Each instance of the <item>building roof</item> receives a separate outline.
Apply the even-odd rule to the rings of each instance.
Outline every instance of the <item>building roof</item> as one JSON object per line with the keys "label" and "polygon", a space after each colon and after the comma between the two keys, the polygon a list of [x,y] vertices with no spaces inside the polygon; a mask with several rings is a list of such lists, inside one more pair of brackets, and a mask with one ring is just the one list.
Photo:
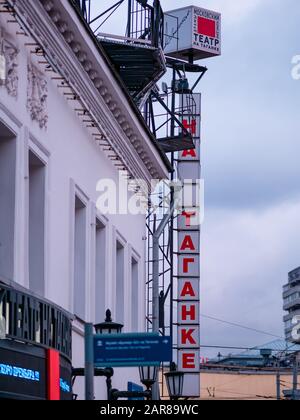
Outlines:
{"label": "building roof", "polygon": [[288,274],[291,275],[295,273],[298,273],[300,270],[300,266],[296,268],[289,272]]}
{"label": "building roof", "polygon": [[264,358],[261,354],[261,350],[265,350],[267,349],[272,351],[272,356],[279,356],[283,353],[288,354],[300,351],[300,346],[284,340],[278,339],[265,344],[260,346],[257,346],[252,349],[247,350],[240,353],[229,354],[220,358],[209,361],[212,363],[223,364],[235,362],[239,362],[243,364],[252,364],[251,361],[263,362]]}
{"label": "building roof", "polygon": [[78,6],[74,0],[68,0],[76,12],[83,25],[89,34],[90,37],[94,43],[100,54],[105,60],[107,64],[110,69],[113,76],[125,95],[129,105],[131,109],[138,119],[147,133],[151,141],[158,152],[160,156],[168,171],[171,172],[173,171],[170,161],[160,145],[156,140],[137,106],[131,96],[124,82],[118,73],[114,68],[105,50],[91,29],[91,28],[82,15]]}

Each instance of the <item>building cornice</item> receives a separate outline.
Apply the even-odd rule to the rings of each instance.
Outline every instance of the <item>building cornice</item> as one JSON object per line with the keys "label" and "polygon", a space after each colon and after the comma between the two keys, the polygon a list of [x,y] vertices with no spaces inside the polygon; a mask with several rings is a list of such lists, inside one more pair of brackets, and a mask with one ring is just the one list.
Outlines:
{"label": "building cornice", "polygon": [[112,71],[87,33],[78,16],[68,0],[43,0],[39,1],[25,0],[8,0],[21,22],[24,29],[30,32],[30,34],[41,47],[54,69],[60,73],[85,106],[99,128],[101,133],[115,152],[132,178],[146,181],[149,186],[152,178],[159,179],[168,178],[168,170],[159,153],[148,134],[136,116],[130,109],[126,96],[118,84]]}

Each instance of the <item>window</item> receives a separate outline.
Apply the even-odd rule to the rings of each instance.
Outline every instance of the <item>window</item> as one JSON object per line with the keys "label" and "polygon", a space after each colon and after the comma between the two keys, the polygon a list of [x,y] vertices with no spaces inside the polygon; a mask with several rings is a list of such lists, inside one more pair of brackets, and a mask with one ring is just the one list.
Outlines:
{"label": "window", "polygon": [[15,191],[16,169],[16,141],[14,136],[0,121],[0,244],[0,279],[8,281],[14,279],[14,241],[15,219]]}
{"label": "window", "polygon": [[138,307],[139,309],[139,266],[138,261],[133,258],[132,259],[131,268],[132,284],[132,288],[131,317],[131,321],[132,331],[134,332],[138,332],[139,327],[138,323],[139,315]]}
{"label": "window", "polygon": [[29,219],[28,223],[29,257],[29,288],[39,295],[44,296],[45,292],[45,184],[46,168],[44,163],[31,151],[29,151]]}
{"label": "window", "polygon": [[75,219],[74,242],[74,312],[76,316],[80,319],[84,321],[86,314],[86,221],[87,213],[85,204],[76,196],[75,199]]}
{"label": "window", "polygon": [[96,318],[96,322],[102,322],[105,316],[106,307],[105,306],[105,294],[106,290],[105,283],[105,269],[106,261],[105,257],[106,249],[106,235],[105,226],[98,218],[96,221],[96,247],[95,264],[96,262],[95,273],[96,277],[95,281],[96,291],[95,298]]}
{"label": "window", "polygon": [[116,249],[116,321],[124,324],[124,248],[122,244],[117,240]]}
{"label": "window", "polygon": [[300,298],[300,292],[296,292],[292,294],[291,295],[284,299],[284,303],[285,305],[291,303]]}

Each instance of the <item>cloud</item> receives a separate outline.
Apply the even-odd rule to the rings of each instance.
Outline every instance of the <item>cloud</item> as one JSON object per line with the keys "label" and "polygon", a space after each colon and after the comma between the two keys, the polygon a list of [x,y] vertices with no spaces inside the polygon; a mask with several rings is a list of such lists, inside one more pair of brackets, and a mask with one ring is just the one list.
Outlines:
{"label": "cloud", "polygon": [[[300,265],[299,245],[300,219],[300,200],[277,205],[262,211],[253,211],[245,210],[231,211],[219,209],[210,209],[206,211],[206,218],[202,232],[202,305],[201,312],[208,315],[244,325],[283,337],[282,287],[287,281],[287,272]],[[202,319],[202,344],[249,346],[265,343],[273,339],[269,336],[250,332],[213,321]]]}
{"label": "cloud", "polygon": [[[255,13],[243,27],[238,35],[228,27],[224,29],[223,56],[207,63],[209,70],[200,87],[203,92],[202,130],[203,138],[203,175],[205,179],[207,199],[210,205],[226,207],[245,207],[267,206],[299,196],[299,187],[300,169],[298,158],[300,151],[299,135],[300,131],[299,109],[300,105],[300,81],[295,81],[291,76],[291,59],[300,48],[297,42],[299,31],[300,7],[296,8],[288,21],[282,20],[282,8],[274,7],[268,11],[268,25],[265,25],[264,13]],[[274,34],[279,24],[284,35],[274,40]],[[293,1],[289,1],[286,7],[291,7]],[[252,31],[255,24],[256,30]]]}
{"label": "cloud", "polygon": [[[202,0],[194,3],[196,5],[213,10],[222,13],[225,24],[231,24],[235,23],[240,22],[251,15],[256,9],[262,5],[264,5],[270,0],[206,0]],[[165,11],[166,10],[170,10],[175,8],[179,8],[189,6],[193,3],[189,0],[161,0],[161,3]]]}
{"label": "cloud", "polygon": [[[224,26],[229,26],[242,23],[245,19],[249,17],[261,6],[267,6],[270,0],[203,0],[199,1],[183,0],[161,0],[162,7],[165,12],[167,11],[189,6],[194,3],[197,6],[213,10],[222,13]],[[127,2],[125,2],[118,9],[101,28],[101,32],[111,33],[121,35],[125,35],[127,14]],[[95,15],[108,9],[112,6],[112,0],[101,0],[101,5],[100,7],[96,1],[91,5],[93,6],[92,10]],[[272,0],[273,3],[278,0]]]}

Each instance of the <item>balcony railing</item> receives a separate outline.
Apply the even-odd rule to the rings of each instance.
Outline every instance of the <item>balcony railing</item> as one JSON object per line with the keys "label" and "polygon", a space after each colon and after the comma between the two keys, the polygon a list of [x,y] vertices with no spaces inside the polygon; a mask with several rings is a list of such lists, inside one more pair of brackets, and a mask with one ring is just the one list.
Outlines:
{"label": "balcony railing", "polygon": [[82,16],[89,25],[96,25],[95,35],[98,35],[99,29],[123,3],[128,2],[128,14],[125,18],[124,25],[126,28],[125,38],[148,41],[154,48],[163,48],[164,32],[164,14],[159,0],[120,0],[115,2],[112,0],[111,5],[107,10],[102,10],[97,17],[91,14],[95,7],[95,3],[99,4],[99,0],[69,0],[76,5]]}

